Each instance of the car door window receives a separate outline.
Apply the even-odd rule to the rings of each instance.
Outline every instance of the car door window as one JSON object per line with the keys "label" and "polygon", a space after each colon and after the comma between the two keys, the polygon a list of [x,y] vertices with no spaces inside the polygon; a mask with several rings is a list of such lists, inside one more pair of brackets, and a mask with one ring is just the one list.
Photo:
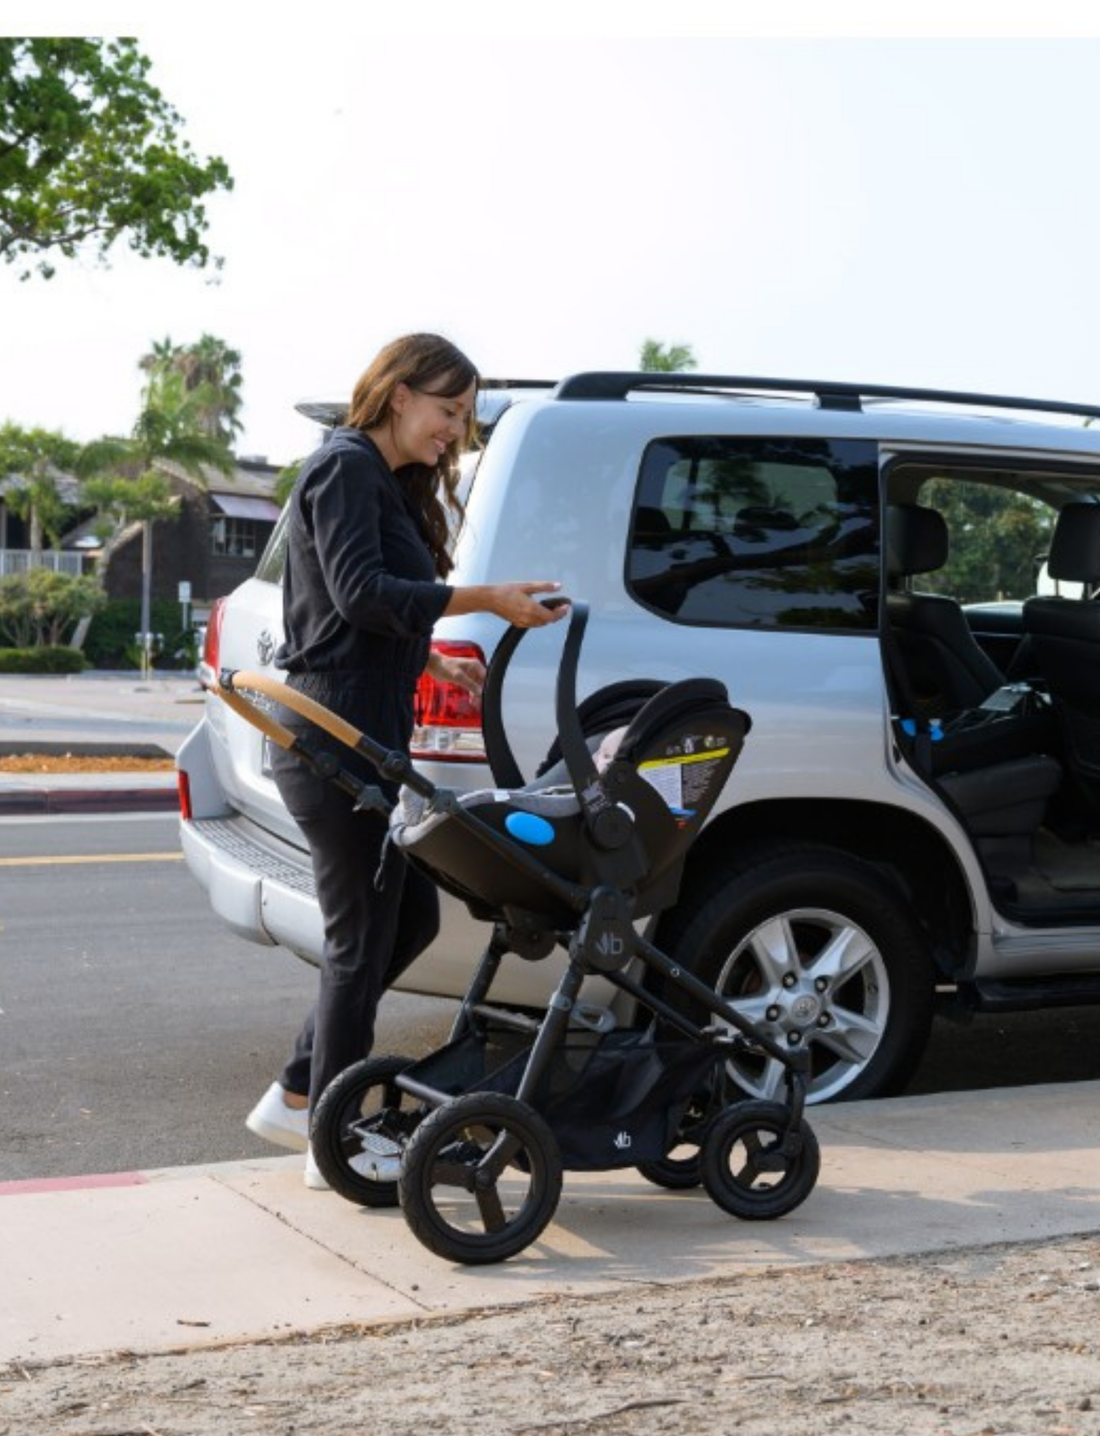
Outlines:
{"label": "car door window", "polygon": [[673,437],[650,443],[643,457],[628,549],[626,582],[630,593],[646,607],[682,622],[703,625],[871,631],[875,629],[880,545],[875,445],[862,442],[715,437]]}

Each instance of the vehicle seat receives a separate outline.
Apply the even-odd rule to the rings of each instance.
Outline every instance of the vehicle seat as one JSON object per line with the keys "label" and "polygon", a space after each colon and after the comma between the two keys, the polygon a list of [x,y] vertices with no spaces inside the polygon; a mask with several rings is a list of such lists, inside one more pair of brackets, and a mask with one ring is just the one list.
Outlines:
{"label": "vehicle seat", "polygon": [[1038,596],[1028,599],[1023,606],[1024,631],[1030,640],[1035,661],[1050,693],[1063,737],[1065,762],[1092,804],[1100,806],[1100,605],[1093,596],[1100,581],[1100,505],[1082,502],[1067,503],[1059,513],[1048,558],[1048,572],[1053,579],[1085,584],[1085,597]]}
{"label": "vehicle seat", "polygon": [[939,511],[913,504],[890,505],[886,512],[887,615],[904,665],[917,718],[941,717],[975,708],[1006,681],[1003,675],[974,639],[960,605],[952,598],[913,591],[904,585],[912,576],[937,571],[947,562],[949,547],[947,526]]}
{"label": "vehicle seat", "polygon": [[1061,786],[1062,770],[1058,762],[1049,756],[1035,755],[994,764],[972,771],[947,775],[939,779],[939,786],[954,805],[991,874],[1016,878],[1034,867],[1034,838],[1045,818],[1048,805]]}

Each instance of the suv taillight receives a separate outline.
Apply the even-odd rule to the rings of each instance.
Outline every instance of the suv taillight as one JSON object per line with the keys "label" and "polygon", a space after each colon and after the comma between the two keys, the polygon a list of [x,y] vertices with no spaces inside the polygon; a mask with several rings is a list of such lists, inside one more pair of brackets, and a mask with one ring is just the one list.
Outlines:
{"label": "suv taillight", "polygon": [[198,668],[198,678],[203,687],[211,688],[217,685],[219,665],[221,629],[224,615],[225,598],[219,598],[213,603],[206,627],[202,655]]}
{"label": "suv taillight", "polygon": [[[416,759],[467,762],[484,762],[486,758],[482,730],[480,707],[465,690],[454,684],[438,681],[425,672],[419,681],[416,694],[416,723],[410,745],[411,756]],[[484,663],[484,654],[475,644],[438,640],[432,643],[433,650],[448,656],[474,658]]]}

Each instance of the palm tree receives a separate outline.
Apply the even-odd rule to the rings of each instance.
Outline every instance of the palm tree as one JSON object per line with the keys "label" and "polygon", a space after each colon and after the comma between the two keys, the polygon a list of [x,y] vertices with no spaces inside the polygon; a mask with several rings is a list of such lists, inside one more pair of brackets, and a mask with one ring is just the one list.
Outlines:
{"label": "palm tree", "polygon": [[201,421],[209,434],[222,438],[226,444],[231,444],[243,428],[239,416],[242,400],[241,354],[211,334],[203,334],[197,342],[182,348],[177,361],[177,367],[189,392],[202,396],[200,403]]}
{"label": "palm tree", "polygon": [[0,426],[0,480],[11,479],[5,487],[4,500],[10,510],[28,523],[29,547],[34,554],[42,550],[43,535],[56,543],[69,509],[58,487],[58,479],[73,470],[80,446],[58,432],[41,429],[24,429],[9,421]]}
{"label": "palm tree", "polygon": [[197,342],[189,345],[175,345],[168,336],[162,341],[154,341],[152,348],[139,362],[139,367],[150,376],[149,383],[151,388],[174,375],[180,376],[188,393],[200,395],[195,412],[205,432],[214,437],[220,437],[226,445],[231,445],[243,427],[239,415],[242,404],[241,354],[216,336],[204,333]]}
{"label": "palm tree", "polygon": [[111,521],[112,533],[105,548],[105,558],[119,541],[125,526],[136,520],[142,522],[142,573],[141,622],[142,644],[148,662],[150,638],[154,521],[173,512],[176,504],[162,466],[170,462],[204,486],[206,466],[230,473],[234,460],[224,439],[208,432],[203,420],[206,391],[200,386],[189,390],[179,371],[161,369],[154,374],[144,392],[142,409],[129,439],[105,438],[86,446],[79,457],[78,470],[85,478],[83,497]]}
{"label": "palm tree", "polygon": [[680,372],[696,369],[697,363],[690,345],[684,344],[665,345],[655,339],[647,338],[641,345],[639,353],[639,368],[647,372]]}

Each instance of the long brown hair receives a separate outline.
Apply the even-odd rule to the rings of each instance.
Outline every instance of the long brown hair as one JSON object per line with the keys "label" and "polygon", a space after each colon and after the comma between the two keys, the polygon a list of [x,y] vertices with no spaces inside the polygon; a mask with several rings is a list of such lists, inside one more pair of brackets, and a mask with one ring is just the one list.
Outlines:
{"label": "long brown hair", "polygon": [[[357,382],[345,421],[348,426],[367,432],[385,423],[391,415],[394,392],[399,384],[446,398],[458,398],[480,379],[475,366],[457,347],[439,335],[420,333],[398,338],[383,348]],[[408,464],[400,470],[403,484],[418,511],[438,577],[446,578],[454,565],[449,550],[452,517],[460,522],[464,509],[458,493],[460,451],[473,447],[477,432],[475,415],[471,414],[464,442],[452,442],[435,466]]]}

